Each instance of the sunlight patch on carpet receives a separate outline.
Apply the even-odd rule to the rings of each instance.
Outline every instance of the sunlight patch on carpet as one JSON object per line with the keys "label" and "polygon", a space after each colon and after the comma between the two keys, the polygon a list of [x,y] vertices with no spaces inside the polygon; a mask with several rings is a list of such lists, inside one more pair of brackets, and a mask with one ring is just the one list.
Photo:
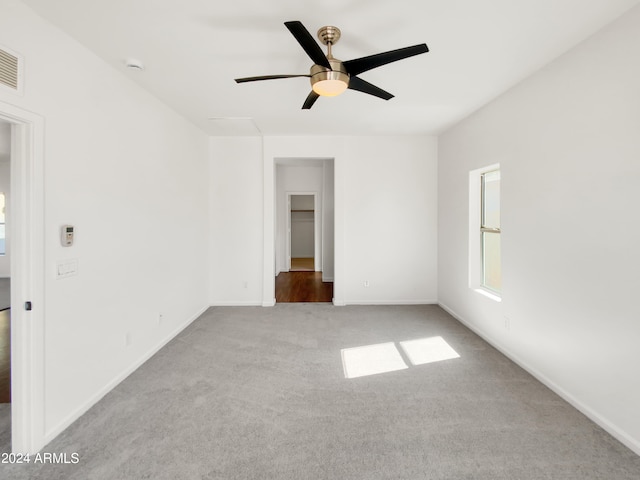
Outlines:
{"label": "sunlight patch on carpet", "polygon": [[413,365],[421,365],[451,359],[460,358],[460,356],[441,336],[433,337],[400,342],[401,347]]}
{"label": "sunlight patch on carpet", "polygon": [[345,378],[350,379],[365,376],[401,370],[408,368],[398,350],[393,342],[378,344],[358,347],[343,349],[341,351]]}

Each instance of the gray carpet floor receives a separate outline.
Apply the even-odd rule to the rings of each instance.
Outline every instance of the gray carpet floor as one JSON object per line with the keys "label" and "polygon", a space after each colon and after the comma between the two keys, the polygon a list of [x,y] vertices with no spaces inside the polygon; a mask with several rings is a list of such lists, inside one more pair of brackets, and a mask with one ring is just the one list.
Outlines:
{"label": "gray carpet floor", "polygon": [[[0,465],[2,479],[433,479],[513,480],[576,479],[639,480],[640,458],[436,306],[336,307],[325,304],[280,304],[273,308],[249,307],[213,307],[45,448],[45,452],[79,454],[79,463],[63,465]],[[346,379],[341,349],[388,343],[391,351],[397,350],[407,369]],[[413,366],[398,342],[441,336],[460,357]]]}
{"label": "gray carpet floor", "polygon": [[[0,403],[0,452],[9,452],[11,444],[11,403]],[[0,471],[2,471],[2,466],[0,466]]]}

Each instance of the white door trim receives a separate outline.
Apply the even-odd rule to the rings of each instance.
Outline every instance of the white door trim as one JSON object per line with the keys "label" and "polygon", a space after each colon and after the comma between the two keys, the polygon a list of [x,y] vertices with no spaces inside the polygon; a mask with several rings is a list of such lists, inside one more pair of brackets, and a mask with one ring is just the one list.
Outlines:
{"label": "white door trim", "polygon": [[345,264],[345,201],[347,165],[344,160],[347,156],[343,138],[307,137],[301,140],[296,138],[262,137],[263,149],[263,287],[262,306],[275,306],[276,237],[276,224],[275,207],[276,193],[275,176],[276,164],[283,159],[309,159],[334,160],[334,262],[335,266],[334,283],[334,305],[346,305],[345,292],[346,269]]}
{"label": "white door trim", "polygon": [[[12,124],[11,163],[11,216],[12,220],[11,291],[11,350],[12,402],[12,451],[18,453],[35,453],[45,445],[44,387],[44,121],[43,117],[0,101],[0,118]],[[24,305],[27,300],[31,302],[33,310],[27,312]]]}

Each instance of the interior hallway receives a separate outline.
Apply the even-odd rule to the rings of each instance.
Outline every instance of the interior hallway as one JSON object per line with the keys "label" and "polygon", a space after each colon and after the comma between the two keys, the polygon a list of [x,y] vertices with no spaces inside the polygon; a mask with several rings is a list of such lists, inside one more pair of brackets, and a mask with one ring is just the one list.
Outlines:
{"label": "interior hallway", "polygon": [[286,303],[309,302],[332,302],[333,298],[333,282],[322,282],[322,272],[306,271],[291,271],[289,272],[282,272],[276,277],[275,286],[275,295],[277,303],[286,302]]}
{"label": "interior hallway", "polygon": [[[214,307],[204,314],[45,448],[49,452],[79,454],[79,464],[1,465],[3,478],[24,479],[204,478],[209,479],[396,479],[539,480],[543,478],[593,480],[637,480],[640,476],[640,458],[435,305],[411,306],[360,306],[338,307],[324,304],[283,304],[272,307]],[[372,365],[392,371],[370,375]]]}

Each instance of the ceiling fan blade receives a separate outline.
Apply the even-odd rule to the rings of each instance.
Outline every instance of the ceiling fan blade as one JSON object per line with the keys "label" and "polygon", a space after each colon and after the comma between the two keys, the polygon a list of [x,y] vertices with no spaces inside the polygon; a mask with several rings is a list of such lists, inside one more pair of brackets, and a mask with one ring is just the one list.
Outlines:
{"label": "ceiling fan blade", "polygon": [[349,85],[348,88],[354,90],[369,94],[383,99],[388,100],[394,97],[394,95],[381,89],[378,87],[356,76],[352,76],[349,81]]}
{"label": "ceiling fan blade", "polygon": [[426,43],[412,46],[386,52],[356,59],[343,62],[343,64],[349,74],[353,76],[383,65],[407,58],[413,56],[424,53],[429,51]]}
{"label": "ceiling fan blade", "polygon": [[286,78],[303,77],[311,77],[307,74],[301,74],[299,75],[273,75],[261,76],[249,77],[234,79],[238,83],[243,83],[248,82],[265,80],[280,79]]}
{"label": "ceiling fan blade", "polygon": [[285,23],[285,25],[296,39],[315,64],[323,66],[331,70],[331,66],[327,58],[319,45],[300,21],[290,21]]}
{"label": "ceiling fan blade", "polygon": [[319,96],[313,89],[307,97],[303,105],[302,109],[310,109],[319,97]]}

